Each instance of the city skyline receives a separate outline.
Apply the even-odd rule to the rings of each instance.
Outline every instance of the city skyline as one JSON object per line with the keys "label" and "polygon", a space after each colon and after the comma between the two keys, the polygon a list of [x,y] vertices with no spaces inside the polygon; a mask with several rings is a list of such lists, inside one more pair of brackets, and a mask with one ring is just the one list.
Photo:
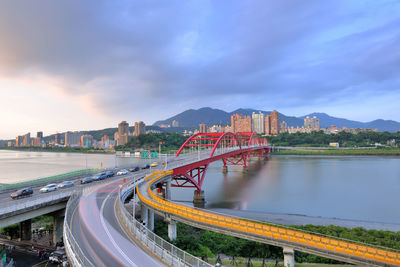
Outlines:
{"label": "city skyline", "polygon": [[[400,3],[391,1],[369,1],[359,2],[337,1],[333,3],[316,1],[303,2],[283,1],[269,3],[261,1],[250,4],[238,1],[214,3],[190,2],[153,3],[129,2],[114,3],[98,2],[73,3],[61,1],[56,4],[44,1],[36,3],[26,2],[22,10],[19,2],[5,2],[0,4],[0,71],[0,97],[5,100],[3,104],[4,115],[0,117],[0,139],[10,139],[22,134],[39,130],[49,133],[107,128],[124,118],[151,124],[161,117],[168,117],[182,110],[204,106],[232,110],[250,105],[256,109],[275,109],[285,114],[300,116],[317,111],[354,120],[369,121],[380,118],[400,121],[398,106],[400,99],[399,77],[397,72],[399,56],[398,47]],[[73,16],[75,21],[63,20]],[[238,22],[243,26],[232,28]]]}

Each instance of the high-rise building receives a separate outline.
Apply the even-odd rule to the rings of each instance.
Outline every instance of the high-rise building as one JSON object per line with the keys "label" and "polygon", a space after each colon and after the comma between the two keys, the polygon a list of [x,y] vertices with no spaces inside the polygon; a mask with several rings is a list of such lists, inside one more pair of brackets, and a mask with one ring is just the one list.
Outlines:
{"label": "high-rise building", "polygon": [[280,126],[280,120],[278,112],[275,110],[271,112],[271,134],[273,135],[277,135],[279,134]]}
{"label": "high-rise building", "polygon": [[138,121],[140,122],[135,122],[134,133],[135,136],[139,136],[139,135],[147,133],[146,132],[145,125],[143,121]]}
{"label": "high-rise building", "polygon": [[22,136],[18,136],[16,137],[15,146],[18,147],[19,147],[23,145],[23,141],[24,137]]}
{"label": "high-rise building", "polygon": [[61,134],[57,133],[55,135],[55,145],[59,145],[61,140],[60,139],[60,135]]}
{"label": "high-rise building", "polygon": [[121,145],[125,145],[128,141],[128,136],[130,135],[129,128],[129,124],[125,121],[123,121],[118,124],[118,144]]}
{"label": "high-rise building", "polygon": [[111,143],[110,138],[106,135],[105,135],[101,138],[101,142],[100,144],[101,148],[105,149],[110,147]]}
{"label": "high-rise building", "polygon": [[233,114],[231,117],[231,129],[234,133],[241,132],[251,132],[252,130],[252,120],[250,116],[244,116],[240,114]]}
{"label": "high-rise building", "polygon": [[265,131],[264,114],[261,112],[257,113],[253,112],[252,115],[252,130],[257,133],[260,134],[264,133]]}
{"label": "high-rise building", "polygon": [[285,121],[281,121],[283,122],[280,122],[280,133],[284,133],[288,132],[288,130],[287,123]]}
{"label": "high-rise building", "polygon": [[223,127],[220,125],[214,125],[209,128],[209,132],[214,133],[222,133],[223,131]]}
{"label": "high-rise building", "polygon": [[199,132],[202,133],[207,133],[207,128],[205,123],[201,123],[199,126]]}
{"label": "high-rise building", "polygon": [[271,135],[271,115],[269,114],[268,113],[265,117],[265,134],[267,135]]}
{"label": "high-rise building", "polygon": [[43,138],[43,133],[44,132],[41,131],[37,132],[37,136],[35,137],[39,138]]}
{"label": "high-rise building", "polygon": [[64,146],[69,147],[75,147],[79,146],[81,139],[82,133],[80,132],[74,131],[76,132],[67,131],[65,134],[65,139]]}
{"label": "high-rise building", "polygon": [[173,120],[172,123],[172,127],[179,127],[179,122],[175,120]]}
{"label": "high-rise building", "polygon": [[309,129],[315,130],[313,129],[319,129],[319,119],[315,116],[312,117],[314,118],[310,118],[308,115],[305,119],[304,117],[304,128]]}
{"label": "high-rise building", "polygon": [[93,137],[92,135],[84,134],[86,135],[82,135],[80,141],[80,146],[85,148],[92,147],[93,145]]}
{"label": "high-rise building", "polygon": [[30,146],[31,144],[31,140],[30,133],[28,133],[23,136],[23,141],[22,146]]}

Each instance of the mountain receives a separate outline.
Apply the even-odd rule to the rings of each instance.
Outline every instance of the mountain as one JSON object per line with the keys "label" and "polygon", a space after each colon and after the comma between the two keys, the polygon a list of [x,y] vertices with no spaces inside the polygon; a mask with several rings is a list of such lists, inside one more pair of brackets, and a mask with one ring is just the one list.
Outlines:
{"label": "mountain", "polygon": [[[272,111],[267,111],[252,109],[245,109],[241,108],[230,112],[223,111],[223,110],[205,107],[197,110],[193,109],[187,110],[172,117],[165,120],[161,120],[154,123],[153,125],[168,124],[172,124],[173,119],[174,120],[178,121],[180,127],[198,127],[199,124],[204,123],[210,126],[216,124],[226,125],[230,124],[230,115],[237,113],[245,115],[250,115],[254,112],[258,113],[260,111],[265,114],[269,113]],[[307,116],[319,118],[320,126],[324,128],[334,125],[340,128],[344,126],[348,128],[359,128],[378,129],[378,131],[386,131],[393,132],[400,131],[400,123],[395,121],[378,119],[370,122],[362,122],[333,117],[325,113],[319,113],[315,112],[301,117],[289,116],[279,113],[281,121],[286,121],[288,126],[299,127],[303,126],[305,116]]]}

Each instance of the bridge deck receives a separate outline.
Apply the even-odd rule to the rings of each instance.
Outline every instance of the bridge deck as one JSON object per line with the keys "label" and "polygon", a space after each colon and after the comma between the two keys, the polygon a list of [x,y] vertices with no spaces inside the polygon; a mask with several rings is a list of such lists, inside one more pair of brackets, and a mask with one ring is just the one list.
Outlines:
{"label": "bridge deck", "polygon": [[145,178],[146,183],[137,188],[138,196],[143,203],[161,214],[166,214],[170,217],[177,220],[197,227],[261,242],[284,247],[290,247],[296,250],[331,258],[350,263],[374,266],[395,266],[400,265],[400,255],[399,251],[374,246],[336,238],[306,232],[281,226],[247,220],[219,214],[170,202],[155,195],[151,189],[153,185],[174,172],[170,171],[157,171]]}

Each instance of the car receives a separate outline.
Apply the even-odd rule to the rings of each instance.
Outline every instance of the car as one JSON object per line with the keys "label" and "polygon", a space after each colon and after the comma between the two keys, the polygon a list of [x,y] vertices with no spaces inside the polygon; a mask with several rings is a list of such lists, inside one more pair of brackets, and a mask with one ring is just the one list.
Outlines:
{"label": "car", "polygon": [[64,250],[57,250],[53,252],[52,252],[49,257],[49,261],[54,264],[62,264],[63,262],[67,262],[67,256]]}
{"label": "car", "polygon": [[143,166],[142,169],[149,169],[151,167],[149,166],[151,165],[147,164]]}
{"label": "car", "polygon": [[85,177],[87,178],[83,178],[80,182],[82,183],[80,184],[85,184],[93,182],[93,178],[91,177]]}
{"label": "car", "polygon": [[117,174],[118,176],[123,175],[129,174],[128,173],[128,171],[124,169],[117,172]]}
{"label": "car", "polygon": [[10,196],[12,199],[16,199],[29,196],[33,194],[33,191],[31,187],[26,187],[28,188],[24,188],[12,193]]}
{"label": "car", "polygon": [[154,167],[158,166],[158,163],[156,162],[154,162],[150,164],[150,167]]}
{"label": "car", "polygon": [[112,171],[107,171],[106,174],[107,177],[112,177],[116,174]]}
{"label": "car", "polygon": [[57,184],[49,184],[44,187],[40,189],[40,192],[43,193],[51,192],[57,190],[58,186]]}
{"label": "car", "polygon": [[74,182],[70,181],[65,181],[63,182],[59,184],[58,183],[58,188],[66,188],[74,186]]}
{"label": "car", "polygon": [[137,166],[135,167],[134,167],[128,170],[131,172],[135,172],[140,170],[141,169]]}
{"label": "car", "polygon": [[95,179],[96,181],[98,180],[102,180],[106,178],[107,178],[107,176],[105,172],[98,174],[92,177],[94,181]]}

